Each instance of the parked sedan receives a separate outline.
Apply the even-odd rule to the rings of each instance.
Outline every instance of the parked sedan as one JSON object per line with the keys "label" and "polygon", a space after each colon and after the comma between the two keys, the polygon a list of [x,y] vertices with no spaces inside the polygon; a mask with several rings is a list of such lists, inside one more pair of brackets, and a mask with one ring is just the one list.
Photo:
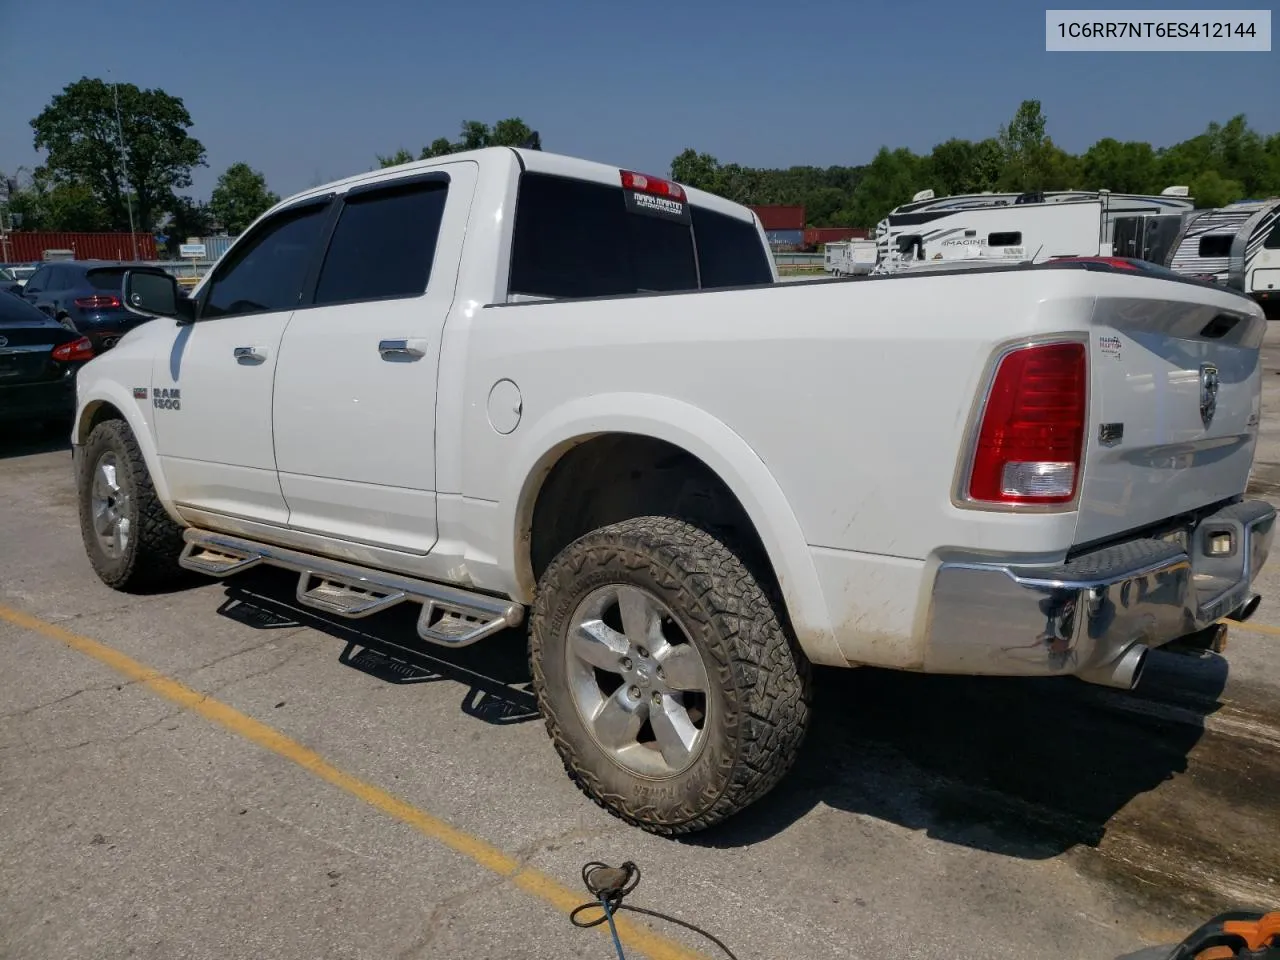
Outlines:
{"label": "parked sedan", "polygon": [[17,297],[0,294],[0,437],[4,426],[20,422],[67,424],[74,415],[76,375],[80,367],[95,355],[90,339],[73,331]]}
{"label": "parked sedan", "polygon": [[121,299],[122,275],[129,270],[165,273],[161,269],[143,264],[103,261],[60,261],[42,265],[25,284],[22,294],[27,301],[68,327],[88,337],[98,353],[109,349],[127,332],[148,320],[125,309]]}

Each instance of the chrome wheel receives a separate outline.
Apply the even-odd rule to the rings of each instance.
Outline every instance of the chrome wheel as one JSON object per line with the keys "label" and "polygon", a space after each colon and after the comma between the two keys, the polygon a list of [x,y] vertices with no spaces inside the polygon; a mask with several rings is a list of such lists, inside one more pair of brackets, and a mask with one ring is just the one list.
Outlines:
{"label": "chrome wheel", "polygon": [[114,452],[105,452],[98,461],[94,470],[90,500],[91,513],[95,532],[105,553],[113,559],[122,556],[128,547],[131,534],[130,505],[131,498]]}
{"label": "chrome wheel", "polygon": [[682,624],[657,597],[633,585],[614,584],[595,590],[580,603],[571,618],[565,654],[570,689],[580,717],[593,738],[619,764],[631,772],[654,777],[670,777],[688,768],[697,757],[706,738],[709,681],[704,661]]}

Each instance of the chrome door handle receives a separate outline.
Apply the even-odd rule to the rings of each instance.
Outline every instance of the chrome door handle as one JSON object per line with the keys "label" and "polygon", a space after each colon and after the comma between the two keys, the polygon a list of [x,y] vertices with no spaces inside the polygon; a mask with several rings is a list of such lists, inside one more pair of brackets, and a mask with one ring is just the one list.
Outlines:
{"label": "chrome door handle", "polygon": [[387,339],[380,341],[378,348],[382,359],[390,362],[418,360],[426,354],[426,341],[419,339]]}
{"label": "chrome door handle", "polygon": [[260,363],[266,359],[265,353],[261,352],[262,348],[247,346],[235,347],[233,353],[235,359],[241,363]]}

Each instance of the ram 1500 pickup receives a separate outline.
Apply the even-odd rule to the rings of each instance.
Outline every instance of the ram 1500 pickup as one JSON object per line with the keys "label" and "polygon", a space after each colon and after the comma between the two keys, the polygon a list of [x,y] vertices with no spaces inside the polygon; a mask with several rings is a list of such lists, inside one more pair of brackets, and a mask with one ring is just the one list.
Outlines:
{"label": "ram 1500 pickup", "polygon": [[419,603],[421,638],[455,648],[527,622],[533,683],[553,744],[583,792],[628,822],[665,835],[704,829],[756,801],[788,771],[810,721],[812,664],[973,675],[1060,676],[1131,688],[1150,649],[1202,636],[1223,618],[1247,618],[1259,602],[1251,586],[1270,549],[1276,511],[1245,496],[1260,421],[1261,308],[1233,292],[1097,260],[781,285],[760,225],[748,209],[660,178],[537,151],[489,148],[358,175],[290,198],[259,217],[187,299],[169,278],[136,271],[125,282],[127,305],[151,319],[80,371],[73,438],[84,546],[100,579],[120,590],[150,589],[185,568],[221,578],[263,563],[297,572],[297,603],[340,617],[363,617],[405,602]]}

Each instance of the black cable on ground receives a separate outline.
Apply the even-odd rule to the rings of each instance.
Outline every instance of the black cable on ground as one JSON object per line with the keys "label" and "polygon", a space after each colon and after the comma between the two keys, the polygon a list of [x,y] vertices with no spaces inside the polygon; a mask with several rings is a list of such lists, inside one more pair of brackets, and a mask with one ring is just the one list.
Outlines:
{"label": "black cable on ground", "polygon": [[[582,877],[585,887],[599,899],[581,904],[570,913],[570,920],[577,927],[586,929],[600,925],[610,920],[611,915],[624,910],[657,918],[675,924],[698,934],[715,944],[732,960],[739,960],[726,944],[709,932],[694,924],[658,911],[637,907],[624,903],[624,899],[634,891],[640,880],[640,869],[634,862],[628,861],[615,868],[601,862],[589,862],[582,867]],[[581,912],[593,908],[601,908],[601,915],[593,920],[585,921],[578,919]]]}

